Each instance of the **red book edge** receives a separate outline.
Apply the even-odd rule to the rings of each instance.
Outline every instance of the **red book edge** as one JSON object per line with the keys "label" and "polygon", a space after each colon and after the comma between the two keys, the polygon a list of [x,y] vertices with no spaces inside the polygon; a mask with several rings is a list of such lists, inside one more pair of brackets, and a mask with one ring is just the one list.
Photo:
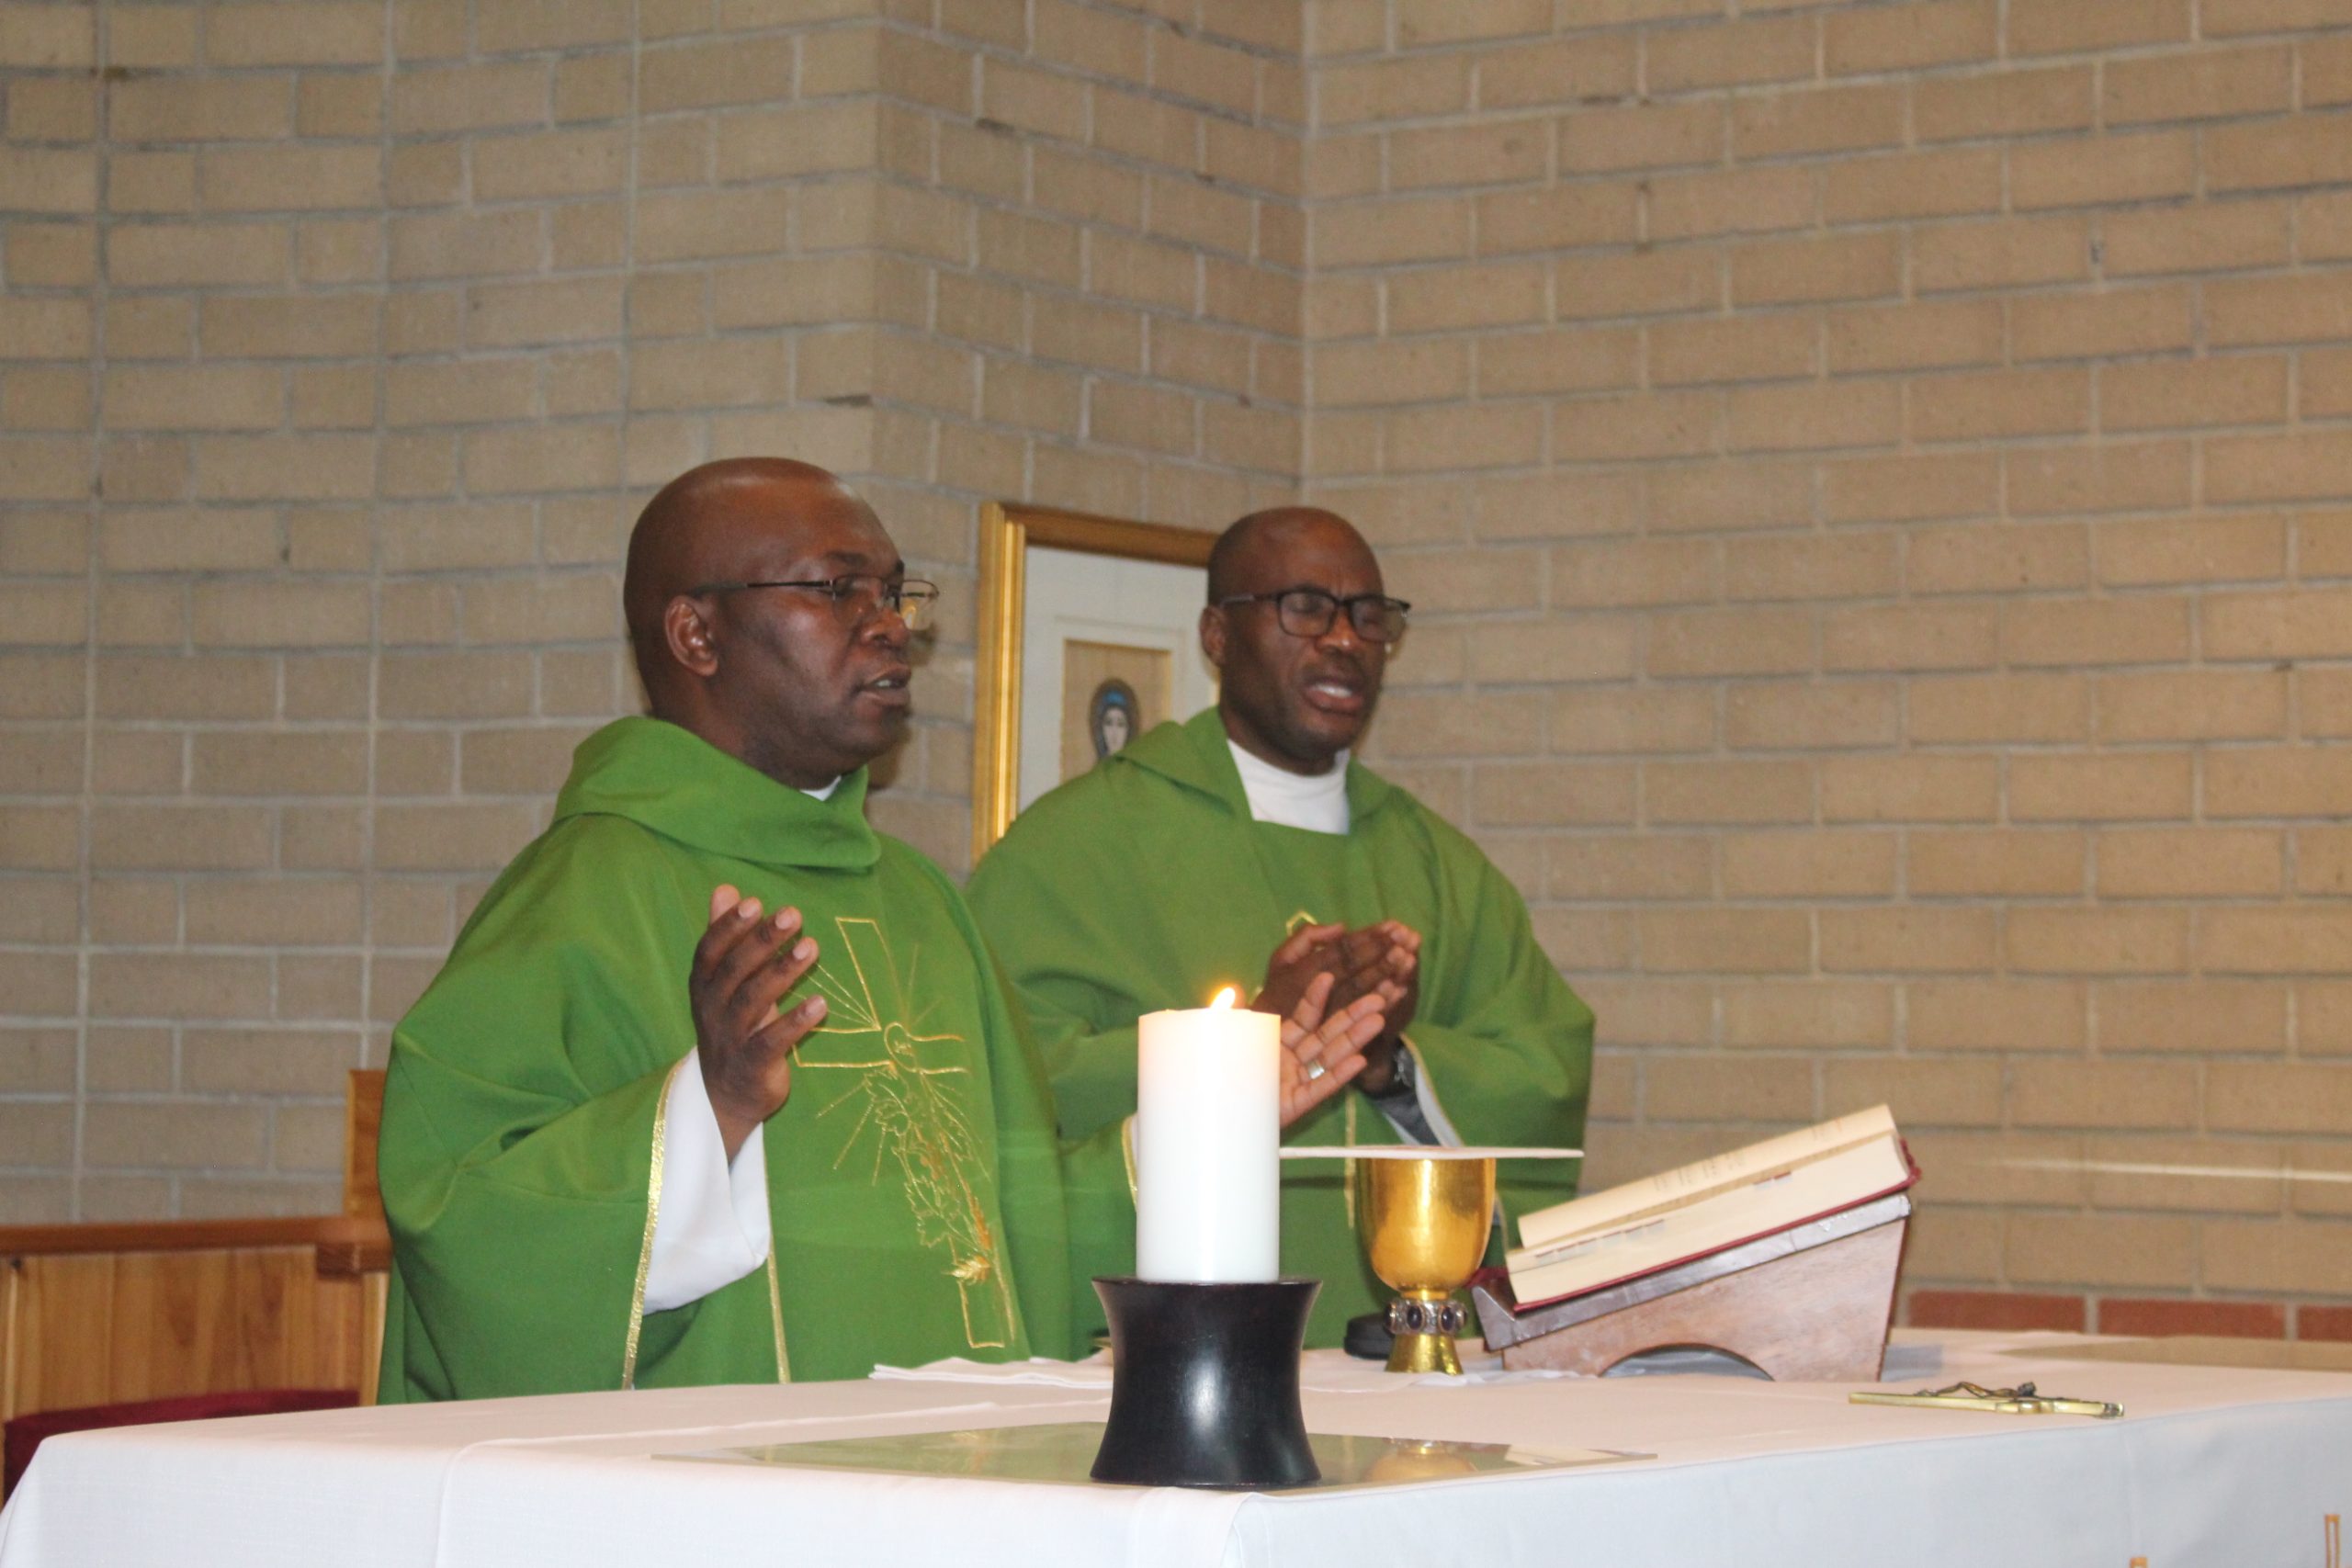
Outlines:
{"label": "red book edge", "polygon": [[1903,1191],[1916,1184],[1921,1174],[1906,1143],[1898,1134],[1896,1141],[1908,1174],[1901,1180],[1883,1190],[1724,1244],[1612,1278],[1577,1290],[1532,1302],[1518,1303],[1507,1266],[1490,1266],[1480,1269],[1473,1278],[1515,1314],[1532,1311],[1657,1274],[1724,1251],[1805,1225]]}

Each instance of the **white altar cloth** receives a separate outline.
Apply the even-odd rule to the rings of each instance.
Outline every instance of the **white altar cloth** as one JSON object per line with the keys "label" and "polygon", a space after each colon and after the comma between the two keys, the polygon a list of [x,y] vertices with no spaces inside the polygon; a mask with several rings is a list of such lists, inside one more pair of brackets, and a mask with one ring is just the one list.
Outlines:
{"label": "white altar cloth", "polygon": [[1850,1388],[1696,1376],[1517,1381],[1306,1394],[1308,1427],[1321,1432],[1646,1451],[1652,1461],[1375,1489],[1263,1496],[683,1462],[656,1456],[798,1439],[1100,1419],[1107,1400],[1099,1390],[1021,1383],[900,1381],[652,1391],[303,1414],[67,1435],[46,1444],[0,1519],[0,1568],[501,1568],[540,1562],[577,1568],[927,1562],[1034,1568],[1040,1562],[1159,1565],[1312,1563],[1639,1568],[1642,1564],[1825,1568],[1992,1564],[1998,1568],[2248,1568],[2323,1562],[2327,1515],[2352,1516],[2352,1374],[2068,1360],[2066,1336],[1901,1336],[1892,1387],[2037,1380],[2044,1393],[2118,1400],[2130,1413],[2115,1421],[1849,1405]]}

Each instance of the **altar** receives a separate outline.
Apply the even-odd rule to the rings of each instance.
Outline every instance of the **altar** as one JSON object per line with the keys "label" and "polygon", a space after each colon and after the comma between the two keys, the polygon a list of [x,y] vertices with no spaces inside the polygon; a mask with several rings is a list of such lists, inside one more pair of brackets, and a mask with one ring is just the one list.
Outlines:
{"label": "altar", "polygon": [[1898,1334],[1883,1389],[1974,1381],[2120,1402],[2120,1420],[1853,1405],[1847,1384],[1792,1384],[1706,1374],[1591,1379],[1474,1371],[1462,1381],[1395,1377],[1326,1351],[1308,1355],[1303,1379],[1309,1429],[1372,1439],[1610,1454],[1612,1461],[1262,1495],[760,1463],[747,1450],[808,1441],[1101,1421],[1108,1402],[1105,1369],[1015,1369],[888,1381],[606,1393],[327,1412],[77,1434],[51,1441],[0,1517],[0,1568],[168,1564],[173,1568],[501,1568],[529,1562],[593,1568],[808,1562],[1203,1565],[1228,1563],[1730,1564],[1772,1568],[1998,1563],[2002,1568],[2341,1566],[2329,1553],[2352,1504],[2352,1372],[2106,1359],[2120,1344],[2059,1335]]}

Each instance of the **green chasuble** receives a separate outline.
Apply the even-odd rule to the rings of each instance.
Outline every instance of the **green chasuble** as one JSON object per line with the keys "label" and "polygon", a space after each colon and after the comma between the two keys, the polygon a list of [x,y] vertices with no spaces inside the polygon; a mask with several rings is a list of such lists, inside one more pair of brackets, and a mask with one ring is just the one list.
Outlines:
{"label": "green chasuble", "polygon": [[[395,1247],[380,1386],[385,1401],[864,1375],[877,1363],[1080,1355],[1098,1311],[1084,1278],[1125,1266],[1133,1249],[1132,1187],[1115,1124],[1067,1149],[1057,1138],[1047,1079],[958,892],[925,857],[867,826],[862,770],[822,802],[773,781],[675,726],[635,716],[610,725],[582,744],[550,825],[494,883],[392,1041],[379,1166]],[[730,883],[771,909],[796,905],[821,952],[811,978],[831,1011],[795,1055],[790,1099],[764,1129],[771,1265],[680,1308],[645,1314],[643,1292],[662,1160],[661,1111],[671,1070],[695,1045],[687,978],[717,886]]]}
{"label": "green chasuble", "polygon": [[[1421,933],[1419,1009],[1407,1038],[1446,1119],[1468,1144],[1578,1146],[1589,1084],[1593,1019],[1533,940],[1524,904],[1512,886],[1468,840],[1405,792],[1351,762],[1345,783],[1352,829],[1340,836],[1253,821],[1219,716],[1212,707],[1185,724],[1162,724],[1026,809],[978,867],[967,888],[974,908],[1012,981],[1052,1074],[1064,1134],[1080,1137],[1119,1123],[1136,1105],[1136,1018],[1148,1010],[1203,1006],[1223,984],[1255,991],[1273,947],[1304,922],[1362,926],[1393,917]],[[1322,1279],[1308,1343],[1338,1344],[1348,1317],[1384,1306],[1391,1294],[1363,1265],[1352,1228],[1352,1197],[1340,1163],[1284,1164],[1281,1250],[1285,1272]],[[1284,1141],[1295,1145],[1396,1144],[1399,1134],[1361,1094],[1349,1090],[1290,1127]],[[1505,1214],[1523,1213],[1574,1195],[1576,1162],[1505,1162],[1498,1175]]]}

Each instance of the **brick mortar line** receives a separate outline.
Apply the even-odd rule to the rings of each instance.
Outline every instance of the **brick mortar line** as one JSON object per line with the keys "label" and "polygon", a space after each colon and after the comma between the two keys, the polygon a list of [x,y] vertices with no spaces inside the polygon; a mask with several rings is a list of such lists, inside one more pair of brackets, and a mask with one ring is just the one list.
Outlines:
{"label": "brick mortar line", "polygon": [[[1306,124],[1266,119],[1262,80],[1252,81],[1253,107],[1246,113],[1208,99],[1188,97],[1177,89],[1150,80],[1154,64],[1151,39],[1167,36],[1242,55],[1261,68],[1267,64],[1299,66],[1305,96],[1311,104],[1310,69],[1297,51],[1216,35],[1157,16],[1090,5],[1086,8],[1094,14],[1138,24],[1146,39],[1145,77],[1137,79],[1108,75],[1088,66],[1036,54],[1035,34],[1020,50],[986,37],[958,33],[939,25],[925,25],[899,16],[880,16],[876,24],[885,34],[922,39],[959,52],[969,51],[977,61],[996,60],[1023,70],[1089,86],[1107,86],[1160,99],[1205,115],[1238,123],[1305,131]],[[931,107],[927,100],[907,96],[897,100]]]}
{"label": "brick mortar line", "polygon": [[[1916,74],[1947,71],[1999,74],[2098,62],[2111,58],[2139,59],[2206,54],[2307,41],[2332,36],[2328,24],[2203,35],[2201,28],[2184,38],[2141,40],[2055,51],[2012,54],[1997,32],[1994,54],[1854,73],[1828,73],[1787,80],[1787,84],[1844,85],[1868,79],[1908,79]],[[1402,60],[1492,56],[1518,49],[1626,37],[1637,39],[1734,30],[1743,25],[1768,25],[1797,14],[1790,11],[1742,17],[1720,12],[1689,17],[1642,17],[1621,21],[1560,25],[1538,31],[1440,39],[1423,43],[1387,42],[1372,48],[1321,53],[1307,46],[1300,52],[1308,69],[1380,65]],[[1815,13],[1825,25],[1832,17],[1871,14],[1860,6]],[[1690,91],[1719,90],[1735,83]]]}
{"label": "brick mortar line", "polygon": [[[368,608],[369,629],[366,694],[365,775],[359,832],[360,935],[356,1066],[368,1066],[374,1053],[371,1039],[375,980],[376,850],[385,575],[381,572],[385,454],[389,444],[389,349],[387,321],[390,312],[390,219],[383,220],[377,251],[373,321],[373,438],[376,449],[367,521],[370,537]],[[397,49],[397,0],[386,0],[381,15],[380,115],[378,140],[380,188],[390,195],[396,142],[392,130]],[[274,873],[284,875],[284,819],[278,818]],[[277,1168],[277,1116],[269,1116],[267,1164]],[[273,962],[273,990],[282,981]],[[278,719],[281,730],[286,722],[282,701]]]}
{"label": "brick mortar line", "polygon": [[[103,423],[103,391],[107,363],[108,269],[106,254],[112,164],[110,86],[104,68],[111,56],[112,0],[98,0],[93,20],[98,123],[94,129],[97,158],[93,275],[87,293],[93,316],[90,385],[92,421],[89,476],[83,763],[76,869],[80,886],[77,932],[74,1103],[67,1178],[69,1217],[83,1218],[90,1079],[91,977],[97,949],[92,918],[96,792],[97,683],[106,439]],[[171,1195],[170,1211],[176,1213],[176,1191]]]}

